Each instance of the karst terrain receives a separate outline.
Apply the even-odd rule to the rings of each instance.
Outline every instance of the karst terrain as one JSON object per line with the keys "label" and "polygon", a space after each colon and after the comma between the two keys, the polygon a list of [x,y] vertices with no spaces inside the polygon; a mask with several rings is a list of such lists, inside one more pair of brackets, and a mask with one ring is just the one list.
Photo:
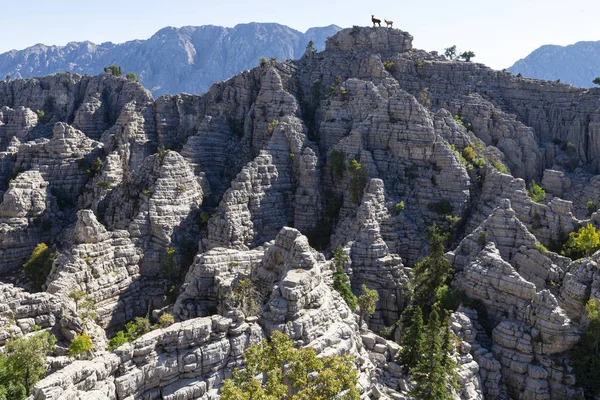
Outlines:
{"label": "karst terrain", "polygon": [[[223,380],[243,364],[243,351],[279,329],[289,335],[297,346],[310,346],[322,355],[353,354],[363,399],[408,399],[411,382],[398,359],[402,326],[398,322],[411,297],[411,269],[428,254],[428,228],[436,224],[450,232],[445,257],[453,263],[450,287],[479,303],[480,307],[459,306],[449,317],[456,344],[453,356],[459,365],[457,399],[569,399],[584,395],[571,368],[570,352],[580,339],[588,320],[583,309],[588,300],[600,299],[600,253],[574,260],[559,254],[568,234],[588,224],[600,227],[600,214],[587,203],[600,204],[600,90],[522,78],[472,62],[454,61],[412,47],[412,35],[397,28],[345,28],[328,39],[321,53],[309,46],[298,61],[269,60],[212,87],[203,95],[165,95],[156,99],[141,84],[107,74],[87,77],[69,73],[0,82],[0,344],[39,329],[52,332],[58,340],[46,378],[34,385],[31,400],[84,399],[217,399]],[[375,313],[363,323],[332,286],[332,250],[341,246],[350,259],[343,266],[356,295],[363,284],[379,293]],[[109,338],[137,316],[157,317],[170,312],[176,322],[107,352]],[[40,242],[57,253],[42,289],[38,291],[22,268]],[[260,297],[253,313],[232,300],[240,281],[250,279]],[[69,342],[85,329],[95,346],[86,361],[68,357]],[[95,305],[95,319],[86,321],[72,292],[83,291]],[[527,192],[535,181],[547,191],[546,199],[535,202]]]}

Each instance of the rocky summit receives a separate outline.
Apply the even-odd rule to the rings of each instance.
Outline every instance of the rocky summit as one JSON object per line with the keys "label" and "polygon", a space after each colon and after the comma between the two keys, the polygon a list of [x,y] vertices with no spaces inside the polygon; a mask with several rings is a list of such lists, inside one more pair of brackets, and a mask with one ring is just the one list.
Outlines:
{"label": "rocky summit", "polygon": [[[300,60],[283,62],[272,60],[214,85],[204,95],[165,95],[156,99],[141,84],[107,74],[86,77],[70,73],[0,83],[0,328],[0,345],[42,330],[54,333],[58,344],[48,359],[48,375],[34,385],[29,399],[218,399],[223,381],[244,364],[244,350],[281,330],[298,346],[311,347],[320,355],[353,355],[362,399],[410,399],[417,384],[402,361],[407,329],[403,311],[415,301],[414,278],[433,249],[430,226],[444,232],[443,260],[451,265],[446,289],[461,296],[456,305],[447,307],[452,345],[444,351],[456,366],[455,399],[534,400],[593,398],[574,371],[572,354],[591,320],[584,305],[600,298],[600,253],[588,252],[575,261],[558,253],[570,234],[585,226],[600,227],[600,180],[600,89],[582,89],[554,82],[524,79],[471,62],[447,60],[442,56],[413,48],[411,35],[395,28],[353,27],[330,36],[323,51],[307,46]],[[363,286],[379,294],[373,313],[353,310],[332,284],[341,271],[358,297]],[[172,315],[174,324],[161,323],[118,344],[114,340],[137,316],[163,322]],[[69,345],[85,331],[94,346],[82,357],[69,356]],[[32,258],[52,252],[45,275],[31,275]],[[427,293],[422,306],[430,310],[434,293]]]}

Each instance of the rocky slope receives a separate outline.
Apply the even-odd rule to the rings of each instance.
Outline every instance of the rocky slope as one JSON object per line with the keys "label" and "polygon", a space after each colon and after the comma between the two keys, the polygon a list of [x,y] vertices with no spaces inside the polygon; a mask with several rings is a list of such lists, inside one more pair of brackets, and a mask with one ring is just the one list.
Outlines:
{"label": "rocky slope", "polygon": [[340,30],[336,25],[312,28],[303,33],[282,25],[273,23],[250,23],[237,25],[232,28],[211,25],[203,26],[169,27],[162,29],[147,40],[136,40],[120,44],[108,42],[97,44],[89,42],[71,42],[64,46],[48,46],[40,44],[21,50],[12,50],[0,55],[0,76],[12,75],[12,79],[33,77],[63,72],[94,75],[102,72],[104,67],[113,64],[122,65],[123,73],[135,71],[141,82],[155,95],[170,93],[204,93],[213,82],[224,80],[244,70],[252,68],[258,64],[260,58],[297,59],[302,55],[308,43],[312,40],[316,49],[323,50],[325,39]]}
{"label": "rocky slope", "polygon": [[593,86],[592,81],[600,75],[597,67],[600,62],[600,41],[583,41],[567,46],[549,45],[545,45],[535,50],[525,58],[518,61],[507,70],[516,75],[520,73],[524,76],[530,78],[550,80],[554,81],[558,79],[562,82],[568,83],[580,87],[588,88]]}
{"label": "rocky slope", "polygon": [[[354,354],[363,397],[405,399],[412,384],[397,360],[399,345],[377,334],[395,326],[409,300],[411,268],[427,254],[427,226],[440,225],[454,235],[446,255],[455,270],[451,285],[482,305],[478,310],[461,307],[451,316],[452,329],[459,338],[454,355],[459,366],[460,399],[562,399],[581,395],[568,356],[584,329],[583,306],[588,299],[600,299],[598,254],[575,262],[543,248],[558,249],[568,233],[587,223],[598,225],[600,214],[587,215],[586,201],[600,204],[597,175],[599,165],[600,89],[585,90],[557,83],[524,79],[477,64],[448,60],[412,47],[412,36],[398,29],[346,28],[327,40],[324,52],[307,49],[299,61],[271,61],[212,86],[205,95],[166,95],[155,100],[141,85],[105,74],[91,77],[69,74],[0,83],[0,181],[4,190],[0,210],[1,269],[8,282],[2,293],[2,340],[30,331],[35,323],[56,333],[60,344],[51,375],[36,385],[33,399],[119,398],[215,399],[221,383],[241,361],[244,348],[281,329],[299,345],[312,346],[320,354]],[[349,256],[343,267],[356,294],[363,283],[380,294],[375,313],[364,325],[331,286],[334,267],[330,251],[340,245]],[[66,344],[86,325],[69,293],[82,289],[97,306],[97,318],[90,324],[96,346],[93,360],[73,362],[62,357]],[[104,350],[106,339],[135,316],[157,316],[166,311],[176,316],[177,324],[151,332],[111,353]],[[33,248],[43,240],[59,253],[41,294],[28,294],[28,281],[17,272]],[[241,279],[253,281],[259,308],[252,310],[236,299]],[[533,180],[541,182],[550,195],[544,203],[535,203],[526,192]]]}

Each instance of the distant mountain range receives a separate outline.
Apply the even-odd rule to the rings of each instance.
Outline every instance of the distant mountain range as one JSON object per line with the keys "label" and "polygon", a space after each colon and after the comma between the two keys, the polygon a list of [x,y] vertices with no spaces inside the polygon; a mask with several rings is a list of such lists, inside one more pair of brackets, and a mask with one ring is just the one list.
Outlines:
{"label": "distant mountain range", "polygon": [[525,58],[518,61],[508,69],[511,73],[516,74],[520,73],[526,77],[549,80],[555,80],[559,79],[563,82],[582,87],[593,87],[592,80],[600,75],[600,41],[582,41],[571,45],[566,46],[550,45],[544,45],[534,51]]}
{"label": "distant mountain range", "polygon": [[108,42],[100,44],[89,42],[72,42],[64,46],[48,46],[40,44],[21,50],[13,50],[0,54],[0,77],[4,78],[8,73],[14,78],[25,78],[53,74],[57,72],[68,71],[80,74],[99,74],[106,65],[119,64],[124,72],[136,72],[141,83],[152,91],[154,96],[184,92],[191,93],[204,93],[213,82],[225,80],[239,72],[257,66],[260,58],[295,59],[301,57],[310,40],[318,51],[323,50],[326,38],[333,35],[342,28],[334,25],[312,28],[303,33],[283,25],[272,23],[248,23],[229,28],[209,25],[205,26],[168,27],[162,29],[147,40],[135,40],[120,44]]}

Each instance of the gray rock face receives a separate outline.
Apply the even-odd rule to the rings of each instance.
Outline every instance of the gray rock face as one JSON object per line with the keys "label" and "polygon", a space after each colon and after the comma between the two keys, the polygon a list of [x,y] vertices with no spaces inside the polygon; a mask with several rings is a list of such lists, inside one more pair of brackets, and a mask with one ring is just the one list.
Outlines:
{"label": "gray rock face", "polygon": [[13,79],[33,77],[67,71],[79,74],[97,74],[102,72],[104,67],[115,63],[123,67],[123,72],[135,71],[140,81],[156,95],[168,93],[204,93],[214,82],[227,79],[239,72],[256,66],[260,58],[295,59],[300,58],[309,42],[313,40],[316,50],[323,50],[326,38],[335,34],[340,28],[334,25],[326,27],[311,28],[303,33],[282,25],[271,23],[237,24],[233,29],[216,26],[190,26],[179,28],[168,27],[160,30],[147,40],[136,40],[120,44],[107,43],[97,44],[89,42],[71,42],[64,46],[48,46],[39,44],[20,51],[14,50],[0,54],[0,73],[2,77],[11,74]]}
{"label": "gray rock face", "polygon": [[593,86],[592,81],[598,76],[598,72],[595,67],[600,61],[600,41],[581,41],[574,44],[565,46],[553,45],[545,45],[535,50],[525,58],[518,61],[507,70],[516,75],[520,73],[524,76],[530,78],[549,80],[555,81],[560,78],[560,81],[581,87],[588,88]]}
{"label": "gray rock face", "polygon": [[[319,354],[346,353],[355,356],[363,396],[405,399],[412,384],[395,359],[400,347],[369,331],[393,326],[408,302],[410,268],[427,255],[427,228],[435,224],[454,234],[447,255],[456,270],[451,286],[482,302],[477,312],[462,308],[450,318],[460,342],[452,355],[460,365],[458,397],[465,399],[556,399],[573,397],[578,392],[567,354],[582,334],[584,302],[599,298],[598,255],[575,262],[543,248],[558,249],[568,234],[584,224],[600,222],[600,213],[587,214],[587,200],[600,204],[600,182],[595,175],[598,161],[599,94],[555,83],[524,80],[472,63],[453,61],[412,48],[410,34],[388,28],[351,28],[332,36],[323,52],[308,49],[298,62],[271,61],[212,86],[205,95],[168,95],[155,100],[141,85],[105,74],[93,77],[70,74],[0,83],[0,265],[2,273],[16,270],[42,240],[60,252],[47,281],[47,294],[63,311],[62,321],[47,325],[66,342],[83,329],[93,330],[98,352],[109,335],[135,316],[171,312],[180,323],[166,329],[158,329],[111,354],[99,352],[94,360],[69,367],[37,384],[36,398],[124,398],[215,399],[222,381],[239,364],[245,347],[279,329],[289,334],[297,345],[313,346]],[[331,286],[334,263],[324,256],[339,246],[350,256],[344,267],[356,295],[363,283],[380,295],[375,314],[363,325]],[[68,294],[76,288],[85,291],[98,307],[98,320],[86,328]],[[253,282],[258,307],[246,308],[236,292],[247,278]],[[536,204],[526,193],[533,178],[548,189],[548,199]],[[20,284],[24,278],[12,271],[10,280]],[[167,305],[168,295],[180,294],[174,305]],[[31,311],[35,316],[48,314],[42,306]]]}

